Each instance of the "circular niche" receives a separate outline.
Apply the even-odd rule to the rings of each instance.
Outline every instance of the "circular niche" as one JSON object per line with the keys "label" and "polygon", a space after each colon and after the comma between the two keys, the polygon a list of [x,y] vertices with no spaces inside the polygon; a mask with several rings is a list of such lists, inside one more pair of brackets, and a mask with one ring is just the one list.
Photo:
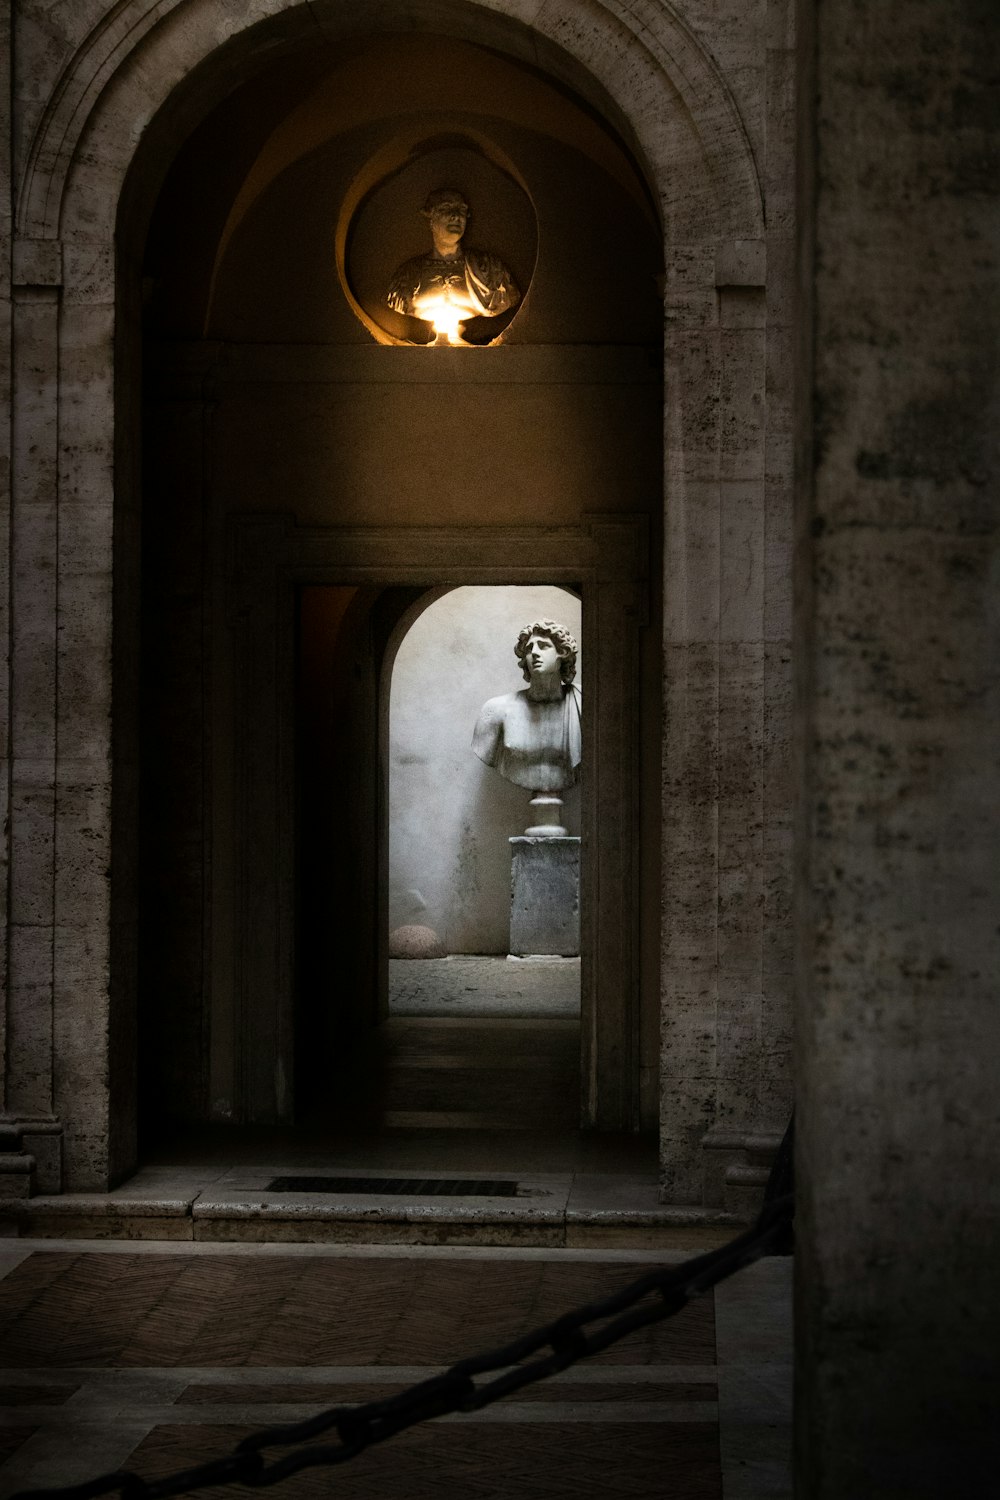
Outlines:
{"label": "circular niche", "polygon": [[499,341],[524,304],[536,260],[537,221],[530,197],[511,164],[496,160],[500,153],[465,136],[410,145],[402,164],[388,165],[385,151],[355,181],[355,189],[347,194],[337,236],[337,265],[343,289],[353,309],[378,342],[390,344],[426,344],[434,341],[434,330],[428,321],[393,310],[385,300],[396,272],[407,261],[432,251],[431,229],[421,211],[430,193],[443,188],[458,190],[469,206],[468,223],[461,243],[464,250],[490,253],[508,269],[521,296],[515,306],[494,316],[472,316],[463,322],[462,341],[479,346]]}

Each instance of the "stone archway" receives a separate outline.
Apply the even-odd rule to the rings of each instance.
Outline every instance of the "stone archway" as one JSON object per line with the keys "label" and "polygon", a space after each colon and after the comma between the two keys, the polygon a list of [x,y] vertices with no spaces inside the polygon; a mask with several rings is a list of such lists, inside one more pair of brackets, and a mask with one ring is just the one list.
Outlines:
{"label": "stone archway", "polygon": [[[38,524],[19,533],[23,568],[36,550],[57,558],[50,585],[31,601],[15,588],[15,637],[32,635],[32,663],[15,649],[14,684],[33,684],[32,771],[15,771],[12,863],[39,889],[46,920],[12,930],[12,1086],[7,1108],[26,1136],[63,1135],[66,1185],[98,1186],[126,1172],[133,1159],[135,734],[128,702],[134,693],[138,490],[135,474],[135,239],[166,161],[194,123],[233,80],[303,41],[334,42],[351,25],[346,4],[258,3],[236,15],[219,0],[132,0],[85,34],[65,38],[65,62],[37,116],[22,178],[15,250],[20,398],[51,412],[40,459],[15,461],[15,500]],[[639,9],[580,2],[570,11],[542,5],[527,24],[504,5],[436,8],[434,21],[530,54],[610,110],[642,156],[665,218],[667,349],[666,569],[672,600],[666,635],[666,936],[660,979],[668,1001],[663,1125],[666,1192],[683,1203],[701,1200],[705,1128],[740,1115],[732,1100],[720,1111],[715,1073],[705,1074],[705,1026],[716,1036],[727,1006],[719,983],[719,809],[728,709],[739,690],[741,667],[720,667],[718,623],[708,622],[701,583],[707,539],[722,532],[723,487],[754,546],[762,543],[764,474],[745,390],[763,387],[764,341],[739,335],[759,317],[766,266],[762,206],[755,158],[728,85],[693,32],[671,9],[650,3]],[[769,1117],[774,1078],[757,1088],[744,1078],[744,1124]],[[726,424],[749,433],[752,463],[718,461]],[[758,652],[749,689],[755,723],[763,714],[766,666]],[[741,305],[729,343],[715,315],[721,290]],[[29,992],[51,1020],[48,1042],[24,1022]],[[26,808],[39,776],[45,784],[42,841]],[[718,553],[707,572],[717,597],[722,564]]]}

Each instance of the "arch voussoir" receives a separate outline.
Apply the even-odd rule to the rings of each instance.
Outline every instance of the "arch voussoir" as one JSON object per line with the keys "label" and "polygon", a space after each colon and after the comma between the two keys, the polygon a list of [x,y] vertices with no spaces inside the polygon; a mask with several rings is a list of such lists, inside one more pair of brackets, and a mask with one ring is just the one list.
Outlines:
{"label": "arch voussoir", "polygon": [[[327,0],[317,7],[298,0],[252,0],[237,11],[222,0],[129,0],[82,38],[62,72],[39,121],[28,154],[18,199],[17,232],[26,239],[50,239],[74,229],[74,193],[89,199],[89,222],[107,226],[135,151],[149,123],[185,80],[223,47],[249,40],[256,27],[286,18],[290,31],[305,27],[328,45],[344,32],[353,9],[343,0]],[[663,86],[665,82],[687,116],[711,172],[724,233],[753,238],[763,229],[761,195],[752,150],[725,79],[705,48],[671,7],[642,0],[580,0],[570,8],[553,0],[526,5],[520,0],[488,0],[477,8],[526,24],[590,72],[605,88],[633,130],[661,196],[670,196],[666,180],[675,169],[671,129],[664,129]],[[381,7],[378,20],[386,25],[393,7]]]}

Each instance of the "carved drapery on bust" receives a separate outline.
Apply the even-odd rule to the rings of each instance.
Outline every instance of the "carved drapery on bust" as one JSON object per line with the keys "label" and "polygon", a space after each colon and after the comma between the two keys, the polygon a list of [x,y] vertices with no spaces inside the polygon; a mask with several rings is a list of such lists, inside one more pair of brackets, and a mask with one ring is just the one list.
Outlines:
{"label": "carved drapery on bust", "polygon": [[473,748],[479,758],[510,782],[539,793],[556,793],[578,782],[582,748],[581,720],[582,696],[575,682],[577,643],[565,628],[550,620],[532,622],[522,630],[514,650],[529,685],[526,689],[492,698],[483,705],[474,730]]}
{"label": "carved drapery on bust", "polygon": [[432,322],[440,342],[460,342],[460,324],[475,316],[494,317],[517,306],[521,295],[506,265],[492,252],[463,247],[462,242],[470,211],[461,192],[446,187],[429,193],[422,212],[429,222],[433,243],[432,252],[406,261],[395,271],[385,300],[394,311]]}

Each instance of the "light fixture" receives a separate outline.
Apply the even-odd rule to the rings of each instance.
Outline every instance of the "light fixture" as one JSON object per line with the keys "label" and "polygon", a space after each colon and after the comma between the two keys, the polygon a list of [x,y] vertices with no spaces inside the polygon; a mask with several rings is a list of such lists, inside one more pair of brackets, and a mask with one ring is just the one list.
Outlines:
{"label": "light fixture", "polygon": [[462,320],[469,315],[468,310],[457,305],[444,293],[440,295],[420,298],[419,315],[423,320],[430,322],[435,332],[433,346],[457,346],[466,347],[459,330]]}

